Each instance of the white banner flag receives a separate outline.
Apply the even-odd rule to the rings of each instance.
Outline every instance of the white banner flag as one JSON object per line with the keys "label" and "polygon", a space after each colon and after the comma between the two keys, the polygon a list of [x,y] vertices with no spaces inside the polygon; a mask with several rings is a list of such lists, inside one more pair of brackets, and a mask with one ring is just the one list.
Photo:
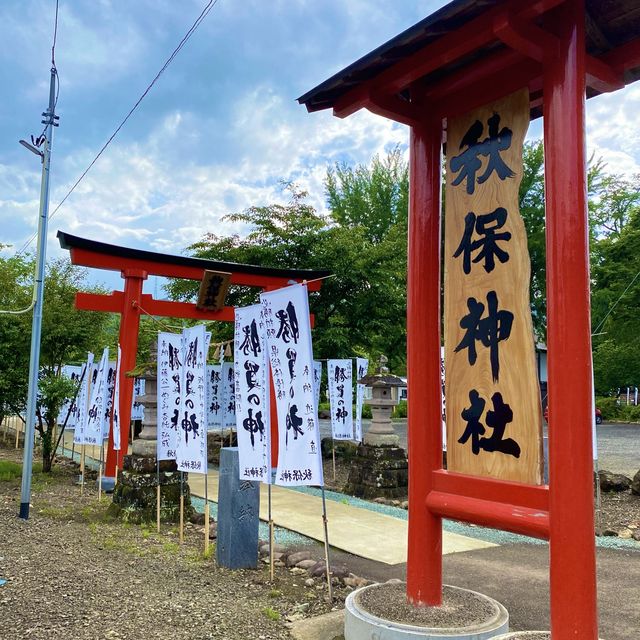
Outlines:
{"label": "white banner flag", "polygon": [[322,374],[322,370],[323,366],[321,361],[314,361],[313,364],[314,388],[314,393],[315,399],[316,409],[317,411],[320,401],[320,395]]}
{"label": "white banner flag", "polygon": [[267,330],[267,339],[272,375],[274,382],[279,429],[279,451],[276,483],[283,485],[323,485],[323,471],[320,450],[320,440],[313,380],[313,358],[307,288],[303,285],[294,285],[286,288],[261,294],[260,298],[264,313],[263,317]]}
{"label": "white banner flag", "polygon": [[85,444],[84,435],[86,426],[87,416],[88,393],[94,356],[94,353],[88,353],[88,358],[85,367],[85,372],[77,401],[77,415],[76,428],[74,434],[74,443],[80,445]]}
{"label": "white banner flag", "polygon": [[144,379],[134,378],[134,387],[132,401],[131,420],[142,421],[144,418],[144,406],[137,401],[138,396],[142,396],[145,395],[146,387],[146,382]]}
{"label": "white banner flag", "polygon": [[261,318],[262,306],[258,304],[244,308],[235,308],[234,356],[236,424],[239,454],[239,477],[243,480],[258,480],[270,484],[271,469],[270,452],[270,409],[269,364],[266,341],[266,326]]}
{"label": "white banner flag", "polygon": [[[355,432],[354,439],[358,442],[362,442],[362,412],[364,396],[364,390],[366,385],[360,384],[356,384],[356,405]],[[362,358],[356,358],[356,382],[368,374],[368,359]]]}
{"label": "white banner flag", "polygon": [[180,471],[200,473],[207,474],[207,437],[205,396],[206,374],[205,351],[205,334],[204,325],[198,325],[184,330],[183,354],[184,358],[181,388],[180,408],[178,422],[178,435],[176,451],[176,461]]}
{"label": "white banner flag", "polygon": [[353,398],[352,375],[352,359],[346,359],[332,360],[328,360],[328,381],[331,417],[332,437],[336,440],[353,440],[353,419],[352,406]]}
{"label": "white banner flag", "polygon": [[106,400],[102,426],[102,440],[109,438],[109,432],[113,402],[113,398],[115,386],[115,379],[116,361],[111,361],[107,363],[107,368],[105,373],[106,385]]}
{"label": "white banner flag", "polygon": [[179,334],[162,332],[158,333],[157,374],[158,411],[157,420],[157,460],[175,460],[178,431],[178,420],[180,412],[183,356],[182,346],[183,336]]}
{"label": "white banner flag", "polygon": [[107,390],[106,386],[107,380],[109,349],[105,348],[102,355],[91,391],[89,407],[85,426],[84,443],[92,445],[100,445],[102,441],[103,431],[104,414],[107,400],[106,394]]}
{"label": "white banner flag", "polygon": [[115,451],[119,451],[121,447],[121,441],[119,413],[120,384],[121,350],[120,343],[117,346],[117,358],[114,373],[114,386],[112,408],[113,406],[112,415],[113,443],[113,448]]}
{"label": "white banner flag", "polygon": [[207,365],[207,376],[208,380],[207,391],[208,391],[207,398],[208,428],[222,428],[223,405],[222,365]]}
{"label": "white banner flag", "polygon": [[235,389],[234,363],[223,363],[221,376],[223,389],[223,408],[222,425],[226,428],[236,426]]}
{"label": "white banner flag", "polygon": [[[66,399],[60,410],[57,419],[57,423],[61,425],[64,423],[65,419],[67,419],[66,430],[75,428],[77,416],[77,396],[75,403],[72,398]],[[82,366],[68,365],[63,365],[61,369],[61,375],[73,381],[79,380],[82,372]],[[67,418],[67,414],[69,414],[68,420]]]}

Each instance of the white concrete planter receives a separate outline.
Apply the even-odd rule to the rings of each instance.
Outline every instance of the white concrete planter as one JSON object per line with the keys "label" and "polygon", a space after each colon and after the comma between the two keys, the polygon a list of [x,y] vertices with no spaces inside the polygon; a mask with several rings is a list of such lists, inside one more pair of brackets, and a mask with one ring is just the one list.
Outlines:
{"label": "white concrete planter", "polygon": [[551,640],[551,634],[547,631],[522,631],[518,632],[513,632],[493,637],[493,640]]}
{"label": "white concrete planter", "polygon": [[471,597],[479,598],[487,603],[492,611],[484,623],[464,627],[434,628],[399,623],[374,616],[361,608],[358,602],[358,596],[367,589],[378,588],[383,585],[371,585],[350,593],[345,602],[345,640],[415,640],[419,638],[435,640],[490,640],[501,634],[507,634],[509,617],[505,608],[498,602],[482,594],[468,590],[455,587],[448,587],[467,594]]}

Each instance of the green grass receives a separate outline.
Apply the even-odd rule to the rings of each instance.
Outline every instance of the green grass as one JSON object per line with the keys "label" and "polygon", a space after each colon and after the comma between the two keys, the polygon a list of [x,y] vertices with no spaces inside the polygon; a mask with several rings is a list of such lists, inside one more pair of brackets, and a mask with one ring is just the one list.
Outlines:
{"label": "green grass", "polygon": [[0,481],[9,482],[13,480],[21,477],[22,473],[22,465],[11,461],[4,460],[0,460]]}
{"label": "green grass", "polygon": [[278,598],[282,596],[282,591],[274,588],[270,590],[268,594],[270,598]]}
{"label": "green grass", "polygon": [[262,609],[262,614],[269,619],[273,621],[277,621],[281,619],[281,614],[277,611],[270,607],[266,607]]}

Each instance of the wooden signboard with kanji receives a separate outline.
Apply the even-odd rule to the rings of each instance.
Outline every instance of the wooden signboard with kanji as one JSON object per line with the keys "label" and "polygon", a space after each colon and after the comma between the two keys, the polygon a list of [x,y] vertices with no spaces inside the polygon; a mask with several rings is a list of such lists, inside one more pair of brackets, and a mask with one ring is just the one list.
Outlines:
{"label": "wooden signboard with kanji", "polygon": [[518,193],[523,171],[522,148],[529,121],[529,95],[526,89],[448,122],[447,135],[444,279],[445,287],[445,349],[447,428],[447,463],[449,471],[540,485],[542,476],[542,415],[529,299],[530,264],[525,227],[518,208]]}

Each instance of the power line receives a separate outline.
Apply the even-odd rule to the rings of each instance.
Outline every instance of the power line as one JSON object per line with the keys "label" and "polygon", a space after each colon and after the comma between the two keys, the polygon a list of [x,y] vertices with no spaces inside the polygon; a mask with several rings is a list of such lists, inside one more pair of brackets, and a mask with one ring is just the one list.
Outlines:
{"label": "power line", "polygon": [[51,52],[51,64],[55,69],[55,49],[57,38],[58,14],[59,4],[59,0],[56,0],[55,16],[54,25],[54,31],[52,47]]}
{"label": "power line", "polygon": [[603,318],[594,330],[592,335],[596,335],[598,331],[603,325],[606,320],[613,311],[618,304],[640,275],[640,270],[629,283],[622,293],[615,302],[609,309]]}
{"label": "power line", "polygon": [[[49,220],[54,216],[91,169],[132,115],[157,81],[191,37],[219,0],[209,0],[198,17],[183,37],[156,75],[118,126],[97,154],[49,216]],[[35,238],[37,234],[34,234],[23,246],[20,250],[17,255],[22,254]]]}

